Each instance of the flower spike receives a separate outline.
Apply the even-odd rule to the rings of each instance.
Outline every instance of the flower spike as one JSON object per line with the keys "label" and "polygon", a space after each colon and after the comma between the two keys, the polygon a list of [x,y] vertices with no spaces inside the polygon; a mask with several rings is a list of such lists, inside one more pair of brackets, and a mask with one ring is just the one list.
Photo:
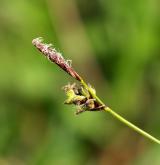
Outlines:
{"label": "flower spike", "polygon": [[41,37],[37,37],[39,38],[33,39],[32,44],[43,54],[52,62],[56,63],[57,65],[71,76],[79,81],[81,80],[81,78],[78,74],[72,67],[70,61],[71,60],[65,60],[61,53],[57,51],[55,50],[57,49],[51,48],[52,44],[47,44],[43,43],[43,38]]}

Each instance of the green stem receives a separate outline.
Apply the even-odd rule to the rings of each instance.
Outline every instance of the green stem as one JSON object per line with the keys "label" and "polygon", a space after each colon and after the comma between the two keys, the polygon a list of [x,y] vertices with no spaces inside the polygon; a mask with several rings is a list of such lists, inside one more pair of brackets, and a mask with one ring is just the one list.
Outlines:
{"label": "green stem", "polygon": [[152,136],[146,132],[136,126],[130,122],[125,119],[121,116],[108,107],[107,106],[104,110],[107,112],[109,112],[111,114],[120,121],[126,125],[134,130],[140,134],[144,136],[152,141],[157,143],[160,144],[160,140],[159,140],[156,138]]}
{"label": "green stem", "polygon": [[[110,108],[106,106],[105,106],[104,110],[107,112],[108,112],[117,119],[126,125],[140,134],[154,142],[158,143],[159,144],[160,144],[160,140],[159,140],[156,138],[152,136],[146,132],[136,126],[121,116],[115,112]],[[89,91],[93,98],[95,98],[99,104],[100,103],[101,105],[105,105],[97,95],[92,92],[88,86],[83,80],[82,78],[80,81],[83,86]]]}

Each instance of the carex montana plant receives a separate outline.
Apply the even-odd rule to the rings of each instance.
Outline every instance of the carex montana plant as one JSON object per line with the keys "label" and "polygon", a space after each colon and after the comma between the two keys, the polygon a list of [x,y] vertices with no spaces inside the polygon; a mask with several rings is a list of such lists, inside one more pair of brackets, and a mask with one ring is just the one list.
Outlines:
{"label": "carex montana plant", "polygon": [[52,62],[56,64],[67,73],[79,82],[79,83],[68,84],[63,87],[64,92],[65,91],[67,98],[64,103],[67,104],[73,104],[75,105],[77,110],[76,110],[75,114],[77,115],[83,112],[90,111],[99,111],[106,112],[110,114],[120,121],[140,134],[156,143],[160,144],[160,140],[159,140],[136,126],[118,114],[109,107],[104,104],[101,99],[97,96],[96,91],[91,85],[86,83],[82,77],[77,73],[71,65],[71,60],[65,60],[61,53],[57,52],[56,49],[52,48],[52,44],[47,44],[43,43],[43,40],[40,36],[39,38],[33,39],[32,44],[45,56]]}

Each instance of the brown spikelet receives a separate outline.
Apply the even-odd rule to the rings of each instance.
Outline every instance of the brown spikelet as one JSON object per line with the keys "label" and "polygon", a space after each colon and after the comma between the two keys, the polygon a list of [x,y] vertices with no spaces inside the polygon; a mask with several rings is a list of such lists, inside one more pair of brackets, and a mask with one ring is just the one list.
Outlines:
{"label": "brown spikelet", "polygon": [[52,46],[51,44],[47,44],[43,43],[43,40],[40,36],[39,38],[33,39],[32,44],[43,54],[47,57],[50,61],[55,63],[66,72],[74,78],[78,80],[79,82],[81,79],[81,78],[78,74],[72,67],[69,63],[69,60],[65,60],[64,57],[60,54],[62,53],[55,51],[57,50],[51,47]]}

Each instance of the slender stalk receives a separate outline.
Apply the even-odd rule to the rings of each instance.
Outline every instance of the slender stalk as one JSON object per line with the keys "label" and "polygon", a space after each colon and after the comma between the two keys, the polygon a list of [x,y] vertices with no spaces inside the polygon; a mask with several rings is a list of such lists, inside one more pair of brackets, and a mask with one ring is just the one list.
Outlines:
{"label": "slender stalk", "polygon": [[152,136],[146,132],[136,126],[130,122],[125,119],[114,111],[108,107],[107,106],[104,110],[107,112],[109,112],[111,114],[117,119],[123,123],[137,132],[142,135],[146,137],[152,141],[157,143],[160,144],[160,140],[159,140],[156,138]]}
{"label": "slender stalk", "polygon": [[[159,144],[160,144],[160,140],[159,140],[156,138],[152,136],[146,132],[136,126],[121,116],[114,111],[110,108],[106,106],[105,106],[104,110],[106,111],[104,112],[108,112],[117,119],[126,125],[140,134],[154,142],[158,143]],[[98,96],[93,93],[88,86],[84,81],[82,78],[80,81],[83,86],[91,93],[92,97],[96,99],[98,103],[99,102],[101,105],[105,105]]]}

